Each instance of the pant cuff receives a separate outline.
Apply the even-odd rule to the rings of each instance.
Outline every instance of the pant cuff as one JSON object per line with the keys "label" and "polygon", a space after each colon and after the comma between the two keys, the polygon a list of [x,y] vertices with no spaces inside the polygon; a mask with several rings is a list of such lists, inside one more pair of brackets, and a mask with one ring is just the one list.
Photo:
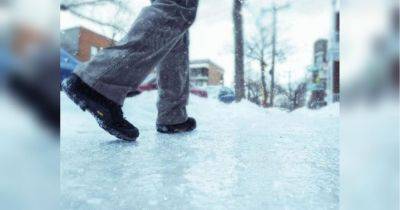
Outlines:
{"label": "pant cuff", "polygon": [[186,114],[185,116],[177,117],[176,116],[172,117],[161,117],[163,118],[158,117],[157,122],[158,125],[174,125],[183,123],[187,121],[188,117]]}
{"label": "pant cuff", "polygon": [[77,76],[81,78],[86,84],[105,97],[122,106],[126,97],[126,96],[130,89],[130,87],[128,87],[117,85],[109,84],[104,82],[97,79],[97,80],[87,74],[83,71],[76,71],[78,72],[74,72]]}

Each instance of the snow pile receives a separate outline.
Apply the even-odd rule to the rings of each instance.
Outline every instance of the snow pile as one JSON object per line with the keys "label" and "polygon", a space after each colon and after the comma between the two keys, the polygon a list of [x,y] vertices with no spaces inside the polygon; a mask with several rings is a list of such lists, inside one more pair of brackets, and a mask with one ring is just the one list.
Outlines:
{"label": "snow pile", "polygon": [[333,105],[317,111],[302,109],[290,113],[275,109],[264,109],[245,101],[237,104],[224,104],[212,99],[200,98],[192,95],[188,108],[189,114],[198,120],[198,129],[192,133],[175,135],[158,134],[155,130],[157,92],[153,91],[144,93],[125,102],[124,110],[128,119],[140,129],[141,135],[136,143],[128,143],[116,139],[102,131],[88,113],[83,113],[62,94],[61,99],[62,108],[61,121],[61,167],[62,205],[63,209],[291,209],[337,209],[339,201],[339,168],[338,164],[339,130],[339,105]]}

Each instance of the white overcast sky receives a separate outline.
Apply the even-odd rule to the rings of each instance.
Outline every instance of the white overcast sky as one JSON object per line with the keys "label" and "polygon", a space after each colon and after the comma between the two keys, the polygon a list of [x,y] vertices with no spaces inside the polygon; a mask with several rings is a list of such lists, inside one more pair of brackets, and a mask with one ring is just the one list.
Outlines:
{"label": "white overcast sky", "polygon": [[[279,63],[276,69],[278,82],[285,84],[288,80],[288,71],[292,72],[292,80],[303,78],[307,66],[312,63],[313,43],[320,38],[328,38],[331,31],[332,13],[331,0],[296,0],[291,2],[291,7],[281,12],[278,17],[279,22],[278,33],[278,38],[280,42],[293,48],[292,49],[285,62]],[[234,63],[232,51],[233,47],[232,0],[200,0],[199,9],[196,22],[190,30],[191,38],[190,55],[191,59],[210,59],[225,69],[225,84],[229,85],[233,82]],[[108,35],[108,31],[89,22],[77,18],[66,12],[62,12],[60,18],[60,25],[61,29],[82,25],[100,33]],[[252,22],[252,16],[259,7],[268,6],[271,0],[247,0],[248,4],[244,10],[245,27],[245,32],[247,35],[251,34]],[[133,9],[137,15],[141,8],[149,4],[149,0],[132,0]],[[93,15],[110,15],[105,11],[104,14],[98,13]],[[270,22],[270,17],[268,14],[266,23]],[[278,2],[288,2],[283,0],[275,0]],[[256,68],[252,71],[257,74]]]}

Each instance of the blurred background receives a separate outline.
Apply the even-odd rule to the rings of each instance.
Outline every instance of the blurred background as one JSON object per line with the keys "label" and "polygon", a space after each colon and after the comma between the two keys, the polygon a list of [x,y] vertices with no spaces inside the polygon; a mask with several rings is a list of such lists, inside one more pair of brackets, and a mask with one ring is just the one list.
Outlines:
{"label": "blurred background", "polygon": [[349,0],[341,2],[341,40],[340,44],[341,52],[341,97],[342,101],[341,114],[341,205],[344,209],[399,209],[399,92],[399,2],[390,0],[380,1],[371,0],[365,1]]}
{"label": "blurred background", "polygon": [[0,0],[0,132],[0,171],[0,209],[56,209],[58,205],[59,183],[59,67],[58,33],[59,19],[59,6],[57,2],[49,0],[31,1],[20,0],[14,1]]}
{"label": "blurred background", "polygon": [[[340,173],[340,204],[343,209],[399,209],[399,2],[394,0],[377,0],[305,1],[301,4],[288,1],[244,1],[242,13],[244,33],[242,55],[243,68],[238,68],[233,59],[237,55],[236,40],[232,28],[238,24],[231,20],[234,1],[204,1],[200,5],[198,24],[193,26],[191,65],[192,83],[191,92],[202,97],[211,97],[227,103],[243,100],[247,100],[263,108],[280,108],[289,112],[302,107],[317,109],[333,103],[341,103]],[[59,139],[60,81],[71,72],[76,65],[87,60],[102,48],[112,45],[121,38],[142,7],[149,4],[148,0],[120,1],[108,1],[108,6],[95,1],[9,0],[0,0],[0,117],[0,169],[0,209],[55,209],[58,204],[59,182]],[[155,86],[154,73],[147,78],[138,91],[154,90]],[[88,43],[76,42],[82,34],[92,41]],[[242,78],[234,77],[242,72]],[[226,5],[232,5],[232,8],[226,9]]]}

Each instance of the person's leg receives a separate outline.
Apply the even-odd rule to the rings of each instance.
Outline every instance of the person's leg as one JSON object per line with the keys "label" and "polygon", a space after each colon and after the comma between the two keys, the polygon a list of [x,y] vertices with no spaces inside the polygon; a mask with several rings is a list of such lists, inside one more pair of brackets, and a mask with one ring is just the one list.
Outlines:
{"label": "person's leg", "polygon": [[180,124],[186,121],[188,117],[186,111],[186,107],[189,95],[189,37],[188,31],[159,64],[157,68],[158,74],[157,81],[158,83],[159,99],[157,104],[158,112],[157,124],[168,125]]}
{"label": "person's leg", "polygon": [[121,105],[125,98],[127,93],[136,89],[153,68],[172,50],[185,35],[188,29],[194,21],[198,4],[198,0],[155,0],[152,5],[143,9],[139,16],[128,33],[123,40],[113,47],[107,48],[98,53],[91,61],[79,66],[75,72],[83,81],[95,90],[109,99]]}

